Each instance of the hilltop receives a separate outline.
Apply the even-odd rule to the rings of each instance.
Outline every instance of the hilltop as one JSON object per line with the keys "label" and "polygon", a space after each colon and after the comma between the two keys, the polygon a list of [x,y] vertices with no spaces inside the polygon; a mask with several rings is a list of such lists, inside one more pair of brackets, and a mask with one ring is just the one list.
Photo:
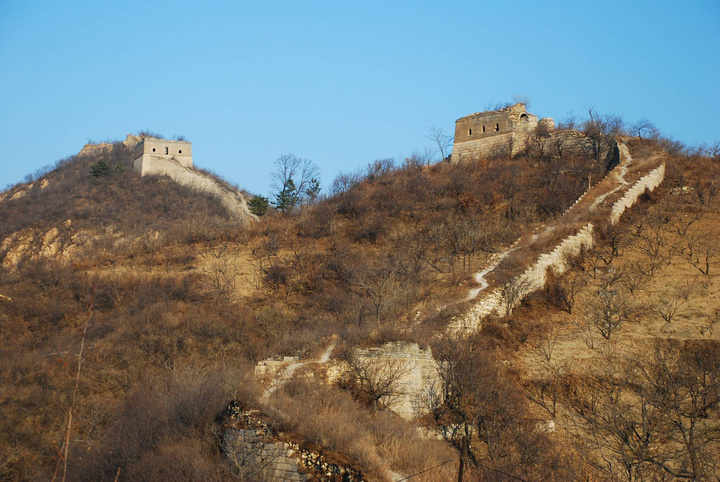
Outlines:
{"label": "hilltop", "polygon": [[[374,161],[359,171],[338,176],[326,195],[284,213],[271,209],[263,217],[239,220],[218,197],[180,184],[165,176],[141,176],[133,170],[134,151],[120,141],[59,162],[55,169],[0,194],[0,311],[2,371],[0,477],[20,479],[51,477],[67,461],[69,478],[186,479],[269,478],[282,458],[282,478],[299,472],[320,478],[315,466],[373,480],[398,478],[433,469],[416,480],[455,480],[460,464],[467,477],[494,480],[510,474],[525,480],[678,476],[711,477],[717,470],[720,387],[719,200],[720,160],[714,154],[681,152],[662,138],[643,139],[610,132],[566,134],[562,128],[555,137],[588,139],[599,134],[609,148],[568,151],[536,148],[454,162],[428,165],[415,159]],[[676,413],[655,387],[678,379],[688,384],[673,388],[684,397],[698,372],[705,374],[703,411],[691,414],[698,439],[683,444],[685,398],[676,397]],[[516,280],[591,223],[590,241],[561,256],[533,290]],[[642,181],[662,167],[664,176],[648,190]],[[503,301],[493,309],[481,308],[494,291]],[[639,423],[647,430],[635,440],[625,434]],[[671,367],[672,378],[663,378],[658,367]],[[634,196],[616,217],[615,206]]]}

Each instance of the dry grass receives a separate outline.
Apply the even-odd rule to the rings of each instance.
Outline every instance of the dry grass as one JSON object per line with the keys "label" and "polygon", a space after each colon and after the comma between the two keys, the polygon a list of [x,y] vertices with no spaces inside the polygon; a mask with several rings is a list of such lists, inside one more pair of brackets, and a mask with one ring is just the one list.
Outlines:
{"label": "dry grass", "polygon": [[[386,480],[389,469],[407,475],[414,474],[457,458],[455,451],[439,440],[428,440],[419,435],[417,428],[389,412],[370,412],[361,406],[342,390],[299,379],[295,379],[286,385],[266,409],[287,428],[297,433],[306,441],[349,457],[374,480]],[[456,469],[450,464],[416,480],[452,480]]]}

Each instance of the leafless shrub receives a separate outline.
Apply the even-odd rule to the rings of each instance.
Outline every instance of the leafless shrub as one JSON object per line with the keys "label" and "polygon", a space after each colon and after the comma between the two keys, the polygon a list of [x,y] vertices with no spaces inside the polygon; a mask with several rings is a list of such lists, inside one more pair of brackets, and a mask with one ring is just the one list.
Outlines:
{"label": "leafless shrub", "polygon": [[689,302],[693,289],[693,284],[687,281],[685,284],[674,286],[670,292],[663,293],[658,297],[657,304],[654,308],[657,312],[666,322],[670,323],[676,314],[681,310],[683,306]]}
{"label": "leafless shrub", "polygon": [[632,304],[625,292],[619,290],[601,289],[591,295],[587,305],[586,318],[590,324],[596,328],[604,338],[609,339],[614,332],[620,328],[631,316],[633,309]]}
{"label": "leafless shrub", "polygon": [[716,479],[720,474],[720,466],[716,456],[720,443],[720,415],[718,411],[720,399],[720,353],[717,341],[697,340],[682,342],[675,340],[657,340],[650,346],[637,346],[632,354],[620,357],[610,352],[597,361],[586,377],[567,377],[564,401],[573,413],[575,435],[590,451],[587,460],[608,477],[632,480],[661,480],[668,476],[691,480]]}
{"label": "leafless shrub", "polygon": [[504,283],[500,288],[500,292],[503,303],[503,307],[507,315],[511,315],[513,311],[529,292],[530,288],[530,282],[520,275]]}
{"label": "leafless shrub", "polygon": [[584,291],[589,281],[589,275],[585,270],[571,268],[561,275],[557,277],[551,270],[548,274],[545,290],[547,296],[550,301],[561,309],[571,314],[579,295]]}
{"label": "leafless shrub", "polygon": [[385,357],[380,355],[376,356],[371,355],[363,356],[351,350],[345,358],[351,370],[345,384],[358,400],[375,410],[384,409],[396,402],[398,398],[405,394],[400,381],[409,374],[414,368],[413,364],[406,360]]}
{"label": "leafless shrub", "polygon": [[716,233],[688,233],[685,238],[687,248],[686,257],[690,264],[703,274],[708,276],[711,265],[711,261],[720,251],[720,246]]}

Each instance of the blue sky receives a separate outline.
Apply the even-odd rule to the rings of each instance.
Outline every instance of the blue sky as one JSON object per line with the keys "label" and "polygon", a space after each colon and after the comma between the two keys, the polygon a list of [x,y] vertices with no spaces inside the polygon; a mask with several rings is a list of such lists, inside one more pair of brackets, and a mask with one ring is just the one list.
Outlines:
{"label": "blue sky", "polygon": [[117,140],[144,129],[170,136],[184,135],[192,142],[195,165],[213,170],[251,192],[268,194],[273,161],[286,152],[313,160],[320,168],[325,187],[340,172],[354,171],[377,158],[401,159],[431,146],[425,135],[431,125],[452,134],[455,119],[519,95],[530,97],[532,113],[561,120],[570,110],[579,116],[591,105],[601,112],[619,114],[631,122],[646,116],[667,134],[691,145],[720,140],[720,1],[538,1],[533,0],[452,2],[370,0],[362,2],[322,1],[93,1],[0,0],[0,188],[21,181],[26,174],[77,152],[88,141]]}

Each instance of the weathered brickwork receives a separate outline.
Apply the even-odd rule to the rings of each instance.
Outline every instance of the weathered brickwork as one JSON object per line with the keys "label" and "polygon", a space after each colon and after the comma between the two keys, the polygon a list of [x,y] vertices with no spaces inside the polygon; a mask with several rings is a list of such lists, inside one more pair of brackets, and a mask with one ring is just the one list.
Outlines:
{"label": "weathered brickwork", "polygon": [[192,158],[191,143],[183,141],[173,141],[148,137],[144,137],[135,147],[136,155],[133,165],[134,170],[144,175],[157,172],[167,162],[175,162],[184,167],[188,168],[192,168],[193,164]]}
{"label": "weathered brickwork", "polygon": [[261,480],[266,482],[303,481],[310,480],[322,482],[360,482],[364,480],[363,472],[355,468],[334,463],[318,451],[305,448],[300,444],[283,440],[285,434],[279,433],[267,423],[267,419],[258,410],[243,410],[239,403],[231,400],[223,414],[222,449],[224,454],[237,469],[242,480]]}
{"label": "weathered brickwork", "polygon": [[430,348],[423,349],[415,343],[401,342],[390,342],[381,346],[364,349],[355,349],[355,356],[359,363],[364,363],[371,371],[376,370],[381,377],[383,371],[392,372],[397,370],[400,375],[396,382],[395,394],[391,399],[387,400],[389,409],[406,419],[412,419],[422,414],[423,399],[429,391],[440,392],[440,382],[437,363],[433,356]]}
{"label": "weathered brickwork", "polygon": [[472,114],[461,118],[456,121],[454,144],[451,158],[453,162],[460,162],[475,159],[508,155],[513,156],[526,150],[529,137],[533,134],[540,122],[546,130],[554,128],[554,122],[549,118],[540,120],[534,115],[527,112],[524,104],[518,103],[515,105],[494,111],[489,111]]}

